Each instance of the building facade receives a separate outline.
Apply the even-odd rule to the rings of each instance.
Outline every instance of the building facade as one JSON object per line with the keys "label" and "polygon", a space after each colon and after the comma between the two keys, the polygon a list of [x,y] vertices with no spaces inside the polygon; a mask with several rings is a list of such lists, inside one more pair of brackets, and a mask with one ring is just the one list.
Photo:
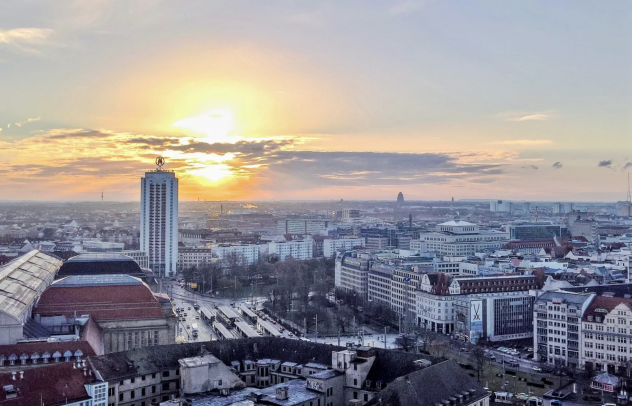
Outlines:
{"label": "building facade", "polygon": [[365,238],[341,238],[337,239],[327,238],[323,242],[323,256],[327,258],[331,258],[335,256],[336,252],[339,250],[349,250],[358,247],[365,247]]}
{"label": "building facade", "polygon": [[178,180],[173,172],[162,170],[163,159],[157,158],[158,169],[145,173],[145,177],[141,178],[140,240],[141,250],[147,253],[150,267],[158,276],[169,277],[175,275],[178,257]]}

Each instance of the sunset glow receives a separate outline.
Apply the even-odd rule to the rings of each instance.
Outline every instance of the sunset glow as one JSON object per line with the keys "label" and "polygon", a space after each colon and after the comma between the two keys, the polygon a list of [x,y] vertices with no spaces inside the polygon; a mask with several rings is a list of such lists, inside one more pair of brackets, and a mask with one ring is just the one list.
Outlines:
{"label": "sunset glow", "polygon": [[632,103],[630,72],[629,2],[583,3],[570,8],[541,1],[520,3],[493,1],[486,7],[438,1],[348,2],[197,2],[183,5],[175,2],[140,2],[135,8],[108,1],[96,2],[62,0],[53,2],[8,2],[0,16],[0,86],[5,96],[0,104],[0,199],[98,200],[102,189],[116,200],[139,200],[137,182],[158,155],[168,158],[165,168],[178,173],[181,199],[392,199],[402,190],[409,199],[467,199],[624,200],[628,173],[632,168],[629,108]]}
{"label": "sunset glow", "polygon": [[197,134],[204,134],[207,142],[224,142],[228,141],[230,135],[234,128],[234,119],[230,110],[226,109],[215,109],[195,117],[185,118],[179,120],[173,123],[173,126],[183,128]]}

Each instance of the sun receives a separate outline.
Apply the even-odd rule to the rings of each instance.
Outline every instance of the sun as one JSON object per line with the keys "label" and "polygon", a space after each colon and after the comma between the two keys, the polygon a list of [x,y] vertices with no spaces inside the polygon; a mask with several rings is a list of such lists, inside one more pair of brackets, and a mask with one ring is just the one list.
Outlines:
{"label": "sun", "polygon": [[214,109],[197,117],[184,118],[173,123],[171,126],[183,128],[198,134],[204,134],[207,140],[212,143],[219,142],[226,142],[234,129],[234,118],[232,112],[227,109]]}

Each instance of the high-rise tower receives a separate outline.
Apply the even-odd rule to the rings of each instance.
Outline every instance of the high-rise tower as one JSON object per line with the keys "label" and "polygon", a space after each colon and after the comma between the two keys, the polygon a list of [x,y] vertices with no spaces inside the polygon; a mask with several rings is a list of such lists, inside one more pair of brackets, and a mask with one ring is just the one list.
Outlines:
{"label": "high-rise tower", "polygon": [[148,255],[150,268],[158,275],[162,277],[170,277],[175,275],[178,256],[178,181],[173,171],[169,171],[162,168],[165,162],[164,157],[157,157],[156,161],[157,169],[145,173],[145,177],[141,178],[140,241],[140,248]]}

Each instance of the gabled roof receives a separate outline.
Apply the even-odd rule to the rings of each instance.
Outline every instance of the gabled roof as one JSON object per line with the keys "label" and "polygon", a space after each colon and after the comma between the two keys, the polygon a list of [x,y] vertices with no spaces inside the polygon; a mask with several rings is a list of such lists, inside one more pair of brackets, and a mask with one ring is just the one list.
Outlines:
{"label": "gabled roof", "polygon": [[444,405],[452,398],[457,399],[467,393],[467,399],[462,404],[473,404],[490,396],[482,386],[453,360],[448,360],[397,378],[365,405],[370,406],[374,405],[393,406],[429,406]]}
{"label": "gabled roof", "polygon": [[592,302],[585,312],[582,318],[583,321],[588,321],[589,315],[593,318],[590,322],[596,322],[596,317],[601,317],[601,321],[605,322],[605,316],[621,304],[627,306],[628,310],[632,310],[632,299],[617,297],[613,297],[597,296]]}

